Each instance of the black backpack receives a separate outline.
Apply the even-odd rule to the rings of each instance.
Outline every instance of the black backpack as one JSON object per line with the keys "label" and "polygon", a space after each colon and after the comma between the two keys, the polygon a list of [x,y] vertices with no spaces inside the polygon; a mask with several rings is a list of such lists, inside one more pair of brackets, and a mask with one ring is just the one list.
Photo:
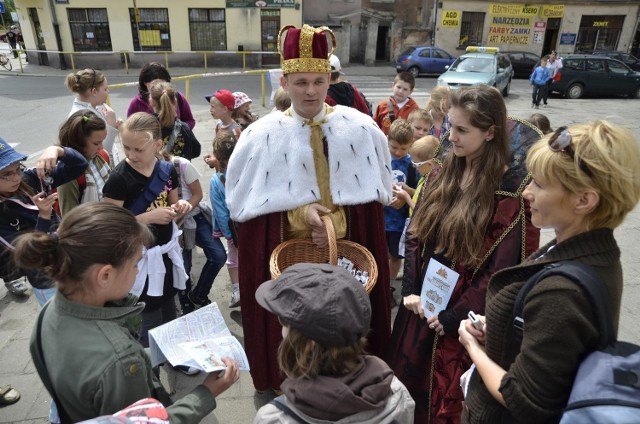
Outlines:
{"label": "black backpack", "polygon": [[513,310],[513,321],[516,332],[516,343],[520,346],[525,324],[522,314],[526,297],[531,289],[540,281],[551,275],[562,275],[579,285],[587,294],[595,313],[600,339],[597,350],[587,355],[581,362],[573,384],[568,403],[561,417],[560,424],[607,423],[625,424],[640,423],[640,346],[615,340],[609,305],[609,294],[606,287],[599,278],[597,273],[588,265],[573,261],[564,261],[548,265],[530,278],[519,291]]}

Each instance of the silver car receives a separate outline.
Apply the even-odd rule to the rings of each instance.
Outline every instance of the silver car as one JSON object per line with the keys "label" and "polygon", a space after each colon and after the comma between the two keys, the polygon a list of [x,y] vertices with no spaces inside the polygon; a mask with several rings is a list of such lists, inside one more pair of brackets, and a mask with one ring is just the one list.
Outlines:
{"label": "silver car", "polygon": [[500,53],[498,48],[492,47],[474,47],[467,47],[466,53],[458,58],[437,80],[438,85],[447,86],[452,89],[456,89],[460,87],[482,84],[493,86],[500,90],[505,98],[509,95],[510,86],[513,75],[513,67],[507,55]]}

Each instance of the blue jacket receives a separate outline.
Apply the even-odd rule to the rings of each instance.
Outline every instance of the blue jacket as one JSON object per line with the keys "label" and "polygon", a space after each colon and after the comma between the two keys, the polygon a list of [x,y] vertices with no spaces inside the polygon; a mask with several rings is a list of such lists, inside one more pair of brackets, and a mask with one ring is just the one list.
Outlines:
{"label": "blue jacket", "polygon": [[[52,231],[58,222],[58,217],[52,211],[52,219],[48,220],[39,217],[39,211],[26,193],[17,192],[10,198],[0,198],[0,277],[6,276],[14,278],[24,275],[24,271],[13,275],[13,270],[4,256],[11,250],[10,244],[23,232],[36,230],[45,232]],[[57,166],[51,174],[53,181],[52,187],[57,187],[67,182],[74,180],[84,173],[88,164],[83,155],[73,149],[64,147],[65,153],[60,159]],[[43,274],[35,270],[30,270],[25,273],[34,287],[41,288],[50,288],[54,284]],[[40,181],[34,168],[26,169],[21,179],[36,193],[41,191]]]}
{"label": "blue jacket", "polygon": [[217,173],[213,175],[210,184],[210,200],[213,212],[213,229],[221,232],[228,240],[232,239],[232,234],[229,225],[230,214],[226,202],[225,187],[220,179],[221,173]]}
{"label": "blue jacket", "polygon": [[551,74],[549,69],[538,66],[532,74],[530,78],[530,83],[538,85],[543,85],[547,83],[551,78]]}

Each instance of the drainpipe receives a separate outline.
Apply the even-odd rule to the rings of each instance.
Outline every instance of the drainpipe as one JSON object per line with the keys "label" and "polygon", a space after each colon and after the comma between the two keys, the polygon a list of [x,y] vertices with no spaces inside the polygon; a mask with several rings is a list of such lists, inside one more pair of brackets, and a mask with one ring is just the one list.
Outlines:
{"label": "drainpipe", "polygon": [[432,46],[436,46],[435,42],[436,40],[437,17],[437,12],[438,0],[434,0],[433,17],[432,41]]}
{"label": "drainpipe", "polygon": [[[53,0],[50,0],[49,3],[50,12],[52,17],[52,22],[57,45],[57,50],[60,52],[63,52],[61,38],[58,21],[57,22],[57,17]],[[67,68],[66,62],[63,53],[59,53],[59,57],[60,67],[61,70],[66,70]]]}

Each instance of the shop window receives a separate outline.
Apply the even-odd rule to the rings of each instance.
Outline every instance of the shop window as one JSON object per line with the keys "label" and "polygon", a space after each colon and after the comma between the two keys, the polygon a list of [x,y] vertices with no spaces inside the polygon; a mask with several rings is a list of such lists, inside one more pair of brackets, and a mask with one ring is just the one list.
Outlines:
{"label": "shop window", "polygon": [[468,46],[477,46],[481,44],[485,17],[485,12],[463,12],[462,15],[460,35],[458,48],[464,48]]}
{"label": "shop window", "polygon": [[595,50],[616,50],[624,22],[625,16],[621,15],[605,16],[597,16],[583,15],[581,21],[576,43],[576,52],[581,52],[590,53]]}
{"label": "shop window", "polygon": [[189,25],[191,45],[191,49],[195,51],[216,51],[227,50],[226,35],[225,9],[189,8]]}
{"label": "shop window", "polygon": [[68,8],[67,12],[73,44],[74,50],[78,52],[85,51],[112,51],[108,17],[106,8]]}
{"label": "shop window", "polygon": [[138,8],[139,20],[136,24],[134,9],[129,8],[132,31],[132,36],[135,51],[170,51],[171,47],[170,30],[169,26],[168,9],[164,8]]}

